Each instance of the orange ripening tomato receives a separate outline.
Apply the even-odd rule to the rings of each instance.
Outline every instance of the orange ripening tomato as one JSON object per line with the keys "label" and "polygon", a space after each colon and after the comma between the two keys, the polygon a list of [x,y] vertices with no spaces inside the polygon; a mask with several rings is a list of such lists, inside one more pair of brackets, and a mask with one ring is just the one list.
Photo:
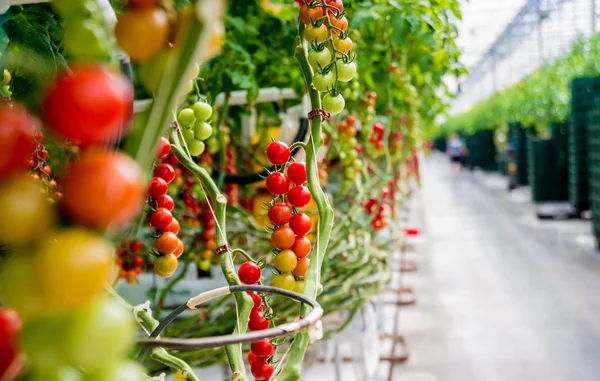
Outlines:
{"label": "orange ripening tomato", "polygon": [[71,168],[67,170],[62,183],[63,189],[62,205],[67,215],[77,222],[92,228],[115,230],[121,230],[136,219],[141,211],[145,200],[145,194],[142,171],[137,163],[126,155],[119,152],[109,152],[93,149],[83,153]]}
{"label": "orange ripening tomato", "polygon": [[129,10],[119,15],[117,24],[115,28],[115,35],[119,45],[130,57],[134,61],[144,61],[148,60],[160,52],[165,45],[167,40],[169,25],[169,19],[167,13],[160,8],[156,7]]}

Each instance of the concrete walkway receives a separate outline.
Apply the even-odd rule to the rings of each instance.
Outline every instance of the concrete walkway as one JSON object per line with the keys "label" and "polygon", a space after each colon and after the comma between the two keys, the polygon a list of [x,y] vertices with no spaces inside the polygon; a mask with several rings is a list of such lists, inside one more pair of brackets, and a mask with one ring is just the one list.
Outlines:
{"label": "concrete walkway", "polygon": [[405,283],[415,287],[419,304],[403,309],[400,322],[412,355],[406,365],[396,367],[395,380],[484,381],[600,381],[600,254],[587,250],[581,250],[574,244],[552,238],[568,228],[577,233],[586,224],[578,221],[534,224],[516,208],[473,174],[453,172],[443,157],[427,159],[424,166],[424,187],[413,202],[423,233],[423,243],[410,255],[419,265],[419,271],[406,276]]}

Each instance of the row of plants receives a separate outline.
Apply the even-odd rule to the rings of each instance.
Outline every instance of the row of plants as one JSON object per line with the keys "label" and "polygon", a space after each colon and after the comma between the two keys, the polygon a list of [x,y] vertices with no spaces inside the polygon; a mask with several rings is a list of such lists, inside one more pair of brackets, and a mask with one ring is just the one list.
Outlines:
{"label": "row of plants", "polygon": [[480,129],[498,129],[502,131],[506,130],[508,122],[520,122],[527,126],[535,126],[540,133],[548,133],[551,122],[566,122],[570,115],[570,84],[572,80],[579,77],[596,76],[600,73],[600,36],[595,36],[591,38],[575,42],[567,54],[545,65],[516,84],[494,94],[489,98],[475,105],[471,110],[451,118],[442,127],[443,132],[460,131],[471,133]]}
{"label": "row of plants", "polygon": [[[299,380],[308,343],[343,330],[369,297],[380,292],[389,280],[388,258],[405,232],[394,219],[407,194],[409,180],[418,176],[416,153],[424,131],[446,109],[444,75],[462,75],[454,23],[461,17],[457,1],[323,0],[286,2],[245,0],[225,4],[217,0],[154,0],[102,1],[53,0],[52,4],[15,5],[1,18],[0,65],[4,73],[0,106],[0,147],[6,154],[0,162],[0,304],[0,380],[145,380],[167,371],[187,380],[198,380],[192,369],[228,361],[234,380]],[[222,278],[230,286],[262,284],[302,294],[321,303],[325,315],[343,313],[346,319],[320,333],[318,326],[274,338],[267,335],[243,346],[239,343],[198,348],[158,347],[135,339],[150,334],[173,307],[172,291],[188,280],[200,282]],[[202,305],[170,323],[160,336],[182,339],[261,332],[308,315],[310,306],[266,292],[239,292]],[[311,103],[306,134],[293,141],[278,140],[283,111],[300,103],[305,93]],[[261,87],[293,88],[298,98],[257,104]],[[149,307],[135,306],[117,294],[146,284]],[[259,128],[249,136],[243,120],[254,114]],[[236,91],[246,90],[247,103],[241,106],[230,101]]]}

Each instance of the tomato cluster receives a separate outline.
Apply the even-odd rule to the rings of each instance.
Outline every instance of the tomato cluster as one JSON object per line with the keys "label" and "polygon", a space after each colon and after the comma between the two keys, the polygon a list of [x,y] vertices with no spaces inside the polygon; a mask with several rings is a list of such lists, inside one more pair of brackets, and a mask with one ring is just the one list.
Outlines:
{"label": "tomato cluster", "polygon": [[[151,200],[150,204],[151,210],[148,217],[149,224],[156,230],[157,236],[155,244],[159,255],[155,260],[154,265],[154,270],[156,274],[162,277],[171,277],[176,270],[178,265],[178,258],[183,254],[184,248],[184,244],[177,236],[180,229],[180,223],[172,214],[175,205],[171,196],[167,194],[168,190],[168,185],[174,180],[176,176],[174,167],[170,163],[163,162],[154,167],[153,176],[148,187],[147,193]],[[168,146],[161,139],[161,147],[158,154],[158,159],[165,158],[169,153]]]}
{"label": "tomato cluster", "polygon": [[380,200],[374,199],[369,199],[365,204],[365,208],[368,214],[371,215],[373,214],[375,206],[379,204],[377,212],[371,221],[371,225],[374,230],[378,231],[384,229],[390,222],[385,218],[386,208],[385,202],[390,196],[390,192],[387,188],[383,188]]}
{"label": "tomato cluster", "polygon": [[303,279],[308,269],[310,261],[309,256],[311,248],[311,241],[305,237],[312,229],[312,223],[307,214],[297,212],[297,208],[302,208],[307,206],[311,200],[311,193],[305,185],[307,178],[305,163],[294,162],[287,164],[291,155],[290,149],[283,142],[272,142],[267,149],[267,156],[270,162],[281,167],[281,171],[272,172],[266,179],[267,190],[275,196],[268,212],[269,221],[273,224],[271,239],[272,246],[276,253],[273,264],[278,272],[273,278],[272,282],[273,286],[302,293],[304,286]]}
{"label": "tomato cluster", "polygon": [[350,55],[353,47],[353,42],[348,36],[348,21],[344,15],[344,8],[342,0],[311,1],[305,0],[300,8],[299,15],[300,19],[305,26],[304,31],[304,37],[311,45],[311,49],[308,55],[308,60],[315,72],[312,81],[313,88],[321,92],[326,93],[323,97],[323,109],[328,112],[334,114],[340,113],[345,108],[345,98],[339,93],[340,82],[350,82],[356,74],[357,68]]}
{"label": "tomato cluster", "polygon": [[341,189],[342,193],[347,193],[355,179],[357,173],[359,173],[363,166],[363,162],[359,157],[364,149],[362,147],[358,142],[356,138],[357,132],[355,125],[356,125],[356,116],[350,115],[338,124],[338,128],[340,149],[340,161],[344,168],[344,180]]}
{"label": "tomato cluster", "polygon": [[[257,381],[264,381],[270,379],[274,372],[274,367],[272,363],[272,357],[275,351],[274,345],[268,338],[252,343],[250,352],[248,354],[248,361],[250,365],[252,374]],[[269,328],[269,321],[264,315],[262,305],[262,298],[257,292],[248,292],[253,301],[253,305],[248,324],[248,328],[252,331],[263,330]]]}
{"label": "tomato cluster", "polygon": [[202,101],[198,101],[188,108],[184,108],[178,113],[177,120],[182,129],[182,133],[189,153],[193,156],[200,156],[205,150],[205,141],[210,138],[213,132],[211,125],[207,122],[210,118],[213,111],[211,106],[207,103]]}
{"label": "tomato cluster", "polygon": [[117,258],[116,263],[121,270],[119,272],[119,278],[124,279],[129,283],[132,284],[136,282],[138,275],[142,273],[144,261],[142,256],[138,255],[141,252],[143,245],[141,241],[137,240],[133,242],[124,241],[116,251]]}
{"label": "tomato cluster", "polygon": [[380,123],[375,123],[373,126],[372,130],[372,134],[369,140],[369,142],[373,144],[377,150],[377,151],[382,152],[384,148],[384,137],[385,127]]}

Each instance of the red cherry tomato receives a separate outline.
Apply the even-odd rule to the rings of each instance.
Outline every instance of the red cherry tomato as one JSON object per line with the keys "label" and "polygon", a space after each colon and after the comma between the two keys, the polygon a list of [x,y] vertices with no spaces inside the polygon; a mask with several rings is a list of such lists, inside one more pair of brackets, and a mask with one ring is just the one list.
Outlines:
{"label": "red cherry tomato", "polygon": [[180,224],[176,218],[172,218],[171,223],[167,226],[168,227],[164,230],[169,231],[175,234],[178,234],[180,230]]}
{"label": "red cherry tomato", "polygon": [[256,380],[268,380],[272,376],[274,372],[274,368],[272,364],[262,359],[257,359],[251,366],[251,372],[253,376],[254,376]]}
{"label": "red cherry tomato", "polygon": [[257,358],[251,350],[248,354],[248,362],[251,366],[257,359]]}
{"label": "red cherry tomato", "polygon": [[249,330],[254,331],[263,330],[269,328],[269,322],[264,316],[263,312],[258,310],[259,309],[255,309],[251,311],[250,318],[248,324],[248,326]]}
{"label": "red cherry tomato", "polygon": [[239,268],[238,273],[239,278],[242,283],[251,285],[255,284],[259,282],[261,277],[261,269],[254,262],[248,261],[242,264]]}
{"label": "red cherry tomato", "polygon": [[307,175],[305,163],[298,162],[294,162],[289,165],[287,169],[287,176],[294,184],[299,185],[304,184],[307,180]]}
{"label": "red cherry tomato", "polygon": [[274,347],[269,339],[263,339],[256,342],[251,343],[251,351],[257,358],[262,359],[266,359],[273,355],[274,351]]}
{"label": "red cherry tomato", "polygon": [[15,105],[11,107],[4,103],[0,103],[0,153],[0,180],[20,170],[25,171],[28,165],[28,158],[35,152],[36,144],[35,138],[39,131],[39,127],[38,123],[25,109],[20,106]]}
{"label": "red cherry tomato", "polygon": [[310,203],[311,197],[310,191],[304,186],[299,185],[293,187],[289,189],[288,196],[288,200],[294,207],[299,208],[304,207]]}
{"label": "red cherry tomato", "polygon": [[284,174],[280,172],[273,172],[267,177],[266,181],[266,185],[267,189],[271,194],[276,195],[283,195],[288,191],[289,187],[289,181],[288,177]]}
{"label": "red cherry tomato", "polygon": [[174,207],[174,202],[172,198],[172,197],[167,194],[155,198],[155,200],[159,208],[164,208],[170,210],[168,211],[172,211]]}
{"label": "red cherry tomato", "polygon": [[303,236],[310,232],[312,228],[312,223],[310,219],[306,214],[302,213],[296,213],[291,219],[289,224],[294,233],[299,236]]}
{"label": "red cherry tomato", "polygon": [[183,254],[185,247],[183,243],[179,238],[177,244],[177,245],[174,251],[173,252],[174,256],[178,258]]}
{"label": "red cherry tomato", "polygon": [[252,299],[254,304],[254,308],[258,307],[262,307],[262,299],[258,293],[253,291],[248,291],[247,293]]}
{"label": "red cherry tomato", "polygon": [[343,1],[341,0],[326,0],[326,4],[333,7],[337,8],[338,13],[337,11],[336,13],[334,9],[329,9],[328,12],[330,14],[334,14],[336,15],[342,12],[343,12]]}
{"label": "red cherry tomato", "polygon": [[62,202],[65,212],[74,220],[88,227],[104,229],[108,228],[117,229],[125,227],[135,219],[143,208],[144,200],[143,174],[138,164],[126,155],[122,153],[94,149],[83,153],[79,158],[67,171],[62,182]]}
{"label": "red cherry tomato", "polygon": [[148,192],[147,192],[150,197],[155,199],[166,194],[168,190],[168,186],[167,182],[163,179],[159,177],[153,177],[150,182],[149,186],[148,187]]}
{"label": "red cherry tomato", "polygon": [[292,216],[292,209],[288,204],[280,202],[274,205],[269,209],[268,213],[268,217],[271,223],[277,226],[282,226],[289,222],[289,221]]}
{"label": "red cherry tomato", "polygon": [[169,164],[163,163],[155,167],[153,174],[156,178],[157,177],[161,178],[165,180],[167,184],[171,183],[174,180],[175,176],[175,171],[173,167]]}
{"label": "red cherry tomato", "polygon": [[0,308],[0,378],[10,366],[17,356],[18,352],[17,346],[19,339],[19,333],[22,328],[22,322],[20,318],[14,310],[7,308]]}
{"label": "red cherry tomato", "polygon": [[281,142],[272,142],[268,147],[266,152],[269,160],[272,164],[277,165],[282,165],[286,163],[289,159],[291,155],[290,149],[285,143]]}
{"label": "red cherry tomato", "polygon": [[77,144],[90,144],[117,140],[128,126],[131,120],[133,111],[133,90],[130,81],[122,74],[115,72],[104,66],[98,65],[81,64],[70,66],[68,70],[61,73],[52,83],[43,104],[43,116],[50,129],[61,137]]}
{"label": "red cherry tomato", "polygon": [[156,157],[158,159],[163,159],[167,157],[169,155],[170,151],[170,143],[168,139],[164,137],[161,137],[159,143],[158,149]]}
{"label": "red cherry tomato", "polygon": [[138,241],[131,242],[129,246],[132,253],[137,253],[142,250],[143,245],[141,241],[137,240]]}
{"label": "red cherry tomato", "polygon": [[295,253],[298,258],[302,258],[308,256],[310,253],[312,246],[312,245],[309,239],[303,236],[296,236],[295,241],[294,245],[289,249],[291,250]]}
{"label": "red cherry tomato", "polygon": [[168,230],[168,229],[174,218],[169,210],[165,208],[158,208],[155,212],[150,215],[149,220],[151,226],[158,230]]}
{"label": "red cherry tomato", "polygon": [[353,115],[348,115],[346,119],[346,123],[351,127],[355,125],[356,123],[356,117]]}

